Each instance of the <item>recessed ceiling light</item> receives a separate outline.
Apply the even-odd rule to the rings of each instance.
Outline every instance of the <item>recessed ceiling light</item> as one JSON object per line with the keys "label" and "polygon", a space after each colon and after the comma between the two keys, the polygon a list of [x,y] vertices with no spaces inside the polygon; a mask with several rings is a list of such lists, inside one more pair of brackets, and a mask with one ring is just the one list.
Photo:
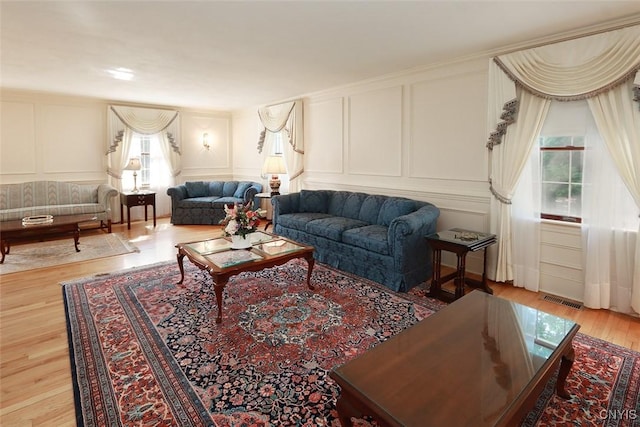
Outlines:
{"label": "recessed ceiling light", "polygon": [[133,79],[134,75],[132,70],[125,68],[120,67],[118,68],[112,69],[108,69],[107,72],[112,75],[113,78],[121,80],[125,80],[128,81]]}

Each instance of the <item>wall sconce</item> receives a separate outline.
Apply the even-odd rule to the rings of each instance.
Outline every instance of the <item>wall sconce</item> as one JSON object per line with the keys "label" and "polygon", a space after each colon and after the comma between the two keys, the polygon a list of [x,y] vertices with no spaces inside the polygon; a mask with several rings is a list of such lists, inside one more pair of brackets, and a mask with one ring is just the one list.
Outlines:
{"label": "wall sconce", "polygon": [[209,137],[208,133],[203,133],[202,138],[202,144],[208,151],[210,148],[209,141]]}

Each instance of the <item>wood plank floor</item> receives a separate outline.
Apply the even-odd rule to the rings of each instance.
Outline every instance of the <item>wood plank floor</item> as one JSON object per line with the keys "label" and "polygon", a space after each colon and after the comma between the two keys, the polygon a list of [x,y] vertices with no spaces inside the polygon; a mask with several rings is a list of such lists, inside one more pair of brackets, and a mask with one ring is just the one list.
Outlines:
{"label": "wood plank floor", "polygon": [[[113,232],[123,234],[139,248],[140,252],[56,267],[0,276],[0,423],[3,427],[14,426],[75,426],[75,416],[64,307],[60,282],[104,272],[111,272],[161,261],[175,260],[175,242],[208,238],[214,234],[211,226],[172,226],[167,218],[159,218],[157,228],[142,221],[133,223],[130,230],[119,224],[114,225]],[[539,294],[501,284],[491,284],[496,295],[574,320],[581,325],[581,332],[640,351],[640,319],[604,310],[576,309],[542,300]],[[101,231],[85,231],[84,235]],[[11,262],[9,254],[5,262]]]}

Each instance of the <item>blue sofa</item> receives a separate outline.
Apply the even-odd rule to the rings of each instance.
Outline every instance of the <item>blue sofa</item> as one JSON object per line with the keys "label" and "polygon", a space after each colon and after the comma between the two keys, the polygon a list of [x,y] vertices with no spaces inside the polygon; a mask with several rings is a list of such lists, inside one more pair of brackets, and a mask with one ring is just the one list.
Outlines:
{"label": "blue sofa", "polygon": [[262,184],[248,181],[190,181],[167,189],[167,193],[171,198],[171,223],[176,225],[183,224],[198,224],[217,225],[225,216],[224,205],[237,203],[246,205],[254,203],[256,209],[254,196],[262,191]]}
{"label": "blue sofa", "polygon": [[318,261],[380,283],[395,291],[404,292],[430,278],[432,269],[431,251],[424,236],[436,233],[436,223],[440,213],[439,209],[432,204],[405,198],[343,191],[323,190],[303,190],[297,193],[272,197],[274,233],[315,247],[315,257]]}

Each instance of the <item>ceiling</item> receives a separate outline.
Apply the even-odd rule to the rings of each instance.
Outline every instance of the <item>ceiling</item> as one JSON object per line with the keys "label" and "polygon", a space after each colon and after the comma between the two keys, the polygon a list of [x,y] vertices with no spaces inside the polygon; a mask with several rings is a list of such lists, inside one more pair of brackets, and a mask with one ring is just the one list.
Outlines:
{"label": "ceiling", "polygon": [[[640,19],[640,1],[518,1],[428,1],[105,1],[12,1],[0,0],[0,83],[1,87],[77,95],[126,102],[227,111],[279,101],[383,75],[519,45],[551,36],[619,19]],[[130,69],[134,77],[129,81],[115,79],[110,72],[120,68]]]}

